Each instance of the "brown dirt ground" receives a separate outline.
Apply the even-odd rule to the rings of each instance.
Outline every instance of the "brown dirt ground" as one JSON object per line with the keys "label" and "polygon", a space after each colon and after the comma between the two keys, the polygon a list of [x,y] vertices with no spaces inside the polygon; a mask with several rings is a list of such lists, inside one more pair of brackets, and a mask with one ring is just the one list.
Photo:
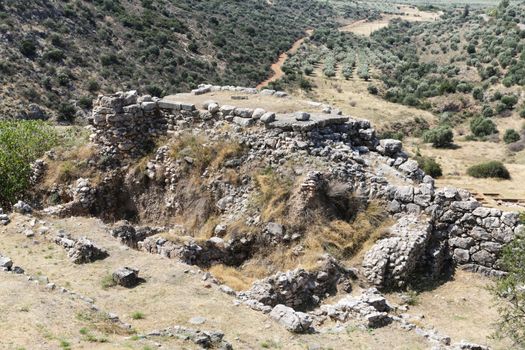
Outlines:
{"label": "brown dirt ground", "polygon": [[[233,298],[220,292],[216,286],[207,289],[202,279],[202,272],[196,268],[155,255],[128,249],[120,244],[108,234],[106,226],[97,219],[86,218],[46,219],[53,233],[61,228],[75,237],[86,236],[110,252],[108,259],[85,265],[76,265],[70,262],[62,248],[39,237],[27,238],[20,232],[29,226],[30,219],[19,215],[14,215],[12,224],[0,230],[0,253],[11,257],[30,274],[47,276],[52,282],[95,300],[95,304],[103,311],[116,313],[140,333],[175,325],[206,329],[221,329],[235,349],[261,349],[265,346],[286,349],[303,349],[309,345],[320,344],[326,348],[339,349],[426,349],[429,345],[413,332],[404,331],[394,324],[385,328],[364,332],[349,322],[346,332],[333,332],[330,325],[324,326],[319,334],[293,336],[263,314],[245,307],[233,305]],[[193,348],[191,344],[169,339],[137,340],[128,335],[108,334],[97,330],[94,324],[78,317],[87,310],[86,304],[55,291],[51,292],[22,276],[2,274],[0,280],[0,310],[0,349],[58,349],[62,340],[67,340],[73,349],[140,349],[158,342],[169,348]],[[420,295],[418,306],[408,312],[415,315],[422,314],[426,316],[421,322],[426,327],[435,326],[458,341],[463,338],[498,346],[498,343],[480,336],[491,334],[496,315],[489,302],[489,293],[481,287],[489,281],[478,275],[458,273],[454,281]],[[117,268],[125,265],[139,268],[146,282],[132,289],[115,287],[104,290],[101,285],[103,278]],[[78,332],[84,327],[98,337],[107,339],[107,343],[90,342]],[[193,316],[204,316],[207,320],[204,325],[192,326],[188,321]],[[144,312],[144,319],[133,320],[131,314],[137,311]],[[388,298],[396,299],[394,294]]]}

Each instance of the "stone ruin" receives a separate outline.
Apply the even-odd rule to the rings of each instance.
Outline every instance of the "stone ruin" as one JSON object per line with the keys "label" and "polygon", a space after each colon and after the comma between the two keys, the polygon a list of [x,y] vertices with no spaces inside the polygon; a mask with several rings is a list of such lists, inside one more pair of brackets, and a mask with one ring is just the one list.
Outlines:
{"label": "stone ruin", "polygon": [[[390,229],[387,236],[378,240],[366,254],[359,271],[348,270],[333,262],[310,272],[300,269],[279,273],[256,282],[249,290],[240,293],[224,288],[228,293],[237,297],[239,302],[266,313],[293,332],[310,332],[312,327],[327,320],[343,321],[358,316],[368,327],[379,327],[396,320],[407,325],[390,313],[390,307],[378,290],[401,289],[420,279],[436,281],[457,267],[498,277],[504,274],[499,260],[502,247],[525,229],[517,214],[484,207],[467,191],[450,188],[436,188],[433,179],[422,171],[415,160],[408,159],[400,141],[388,139],[379,140],[369,121],[352,118],[325,107],[322,113],[304,113],[278,114],[260,109],[240,108],[208,100],[200,107],[170,99],[160,99],[138,95],[135,90],[100,97],[96,100],[91,121],[93,132],[91,139],[104,156],[126,163],[154,151],[146,166],[146,176],[165,193],[166,208],[177,211],[173,191],[180,180],[177,161],[170,159],[166,145],[153,151],[154,143],[160,136],[179,133],[194,127],[214,139],[222,138],[217,126],[232,125],[232,136],[249,149],[248,155],[241,159],[235,159],[228,166],[236,170],[243,162],[262,158],[275,167],[288,159],[315,158],[327,168],[322,171],[314,169],[305,174],[300,188],[292,196],[298,216],[309,211],[319,198],[326,197],[327,184],[334,181],[344,184],[345,190],[354,194],[365,204],[373,200],[381,200],[386,211],[397,221]],[[287,228],[272,222],[253,222],[261,227],[261,239],[245,236],[223,239],[228,230],[227,219],[244,210],[252,187],[245,180],[237,188],[214,184],[208,189],[212,194],[222,221],[215,229],[216,236],[201,242],[178,243],[159,236],[160,228],[137,228],[128,223],[115,226],[111,234],[130,247],[207,268],[215,264],[238,266],[251,257],[258,246],[273,246],[279,244],[293,244],[303,238],[299,232],[288,232]],[[49,214],[80,212],[85,213],[96,212],[97,198],[104,196],[104,181],[97,187],[81,178],[76,185],[71,203],[46,209]],[[336,290],[350,291],[349,280],[362,276],[370,288],[357,297],[348,296],[333,305],[320,305],[321,301]],[[204,94],[221,88],[201,85],[193,94]],[[235,90],[243,93],[285,96],[271,91]]]}
{"label": "stone ruin", "polygon": [[[403,151],[401,142],[396,140],[379,140],[369,122],[341,115],[335,110],[325,108],[322,113],[277,114],[260,109],[239,108],[206,100],[202,108],[168,99],[161,99],[138,95],[136,90],[107,96],[100,96],[95,103],[92,119],[93,132],[92,139],[101,149],[102,153],[125,160],[138,157],[150,150],[149,146],[159,136],[196,126],[208,125],[211,130],[218,123],[229,123],[241,128],[243,140],[258,156],[273,159],[279,164],[281,158],[303,153],[323,159],[333,165],[332,176],[345,178],[349,186],[365,200],[382,199],[386,204],[386,209],[399,221],[391,230],[391,236],[381,240],[367,254],[363,263],[363,271],[370,283],[380,288],[402,288],[417,274],[423,271],[426,276],[435,279],[449,269],[452,263],[466,269],[492,275],[502,275],[499,254],[504,244],[510,241],[514,235],[523,229],[517,213],[504,213],[497,209],[485,208],[467,191],[448,188],[436,189],[433,180],[420,169],[416,161],[409,159]],[[154,253],[180,258],[188,263],[206,266],[217,263],[236,265],[249,257],[249,251],[254,242],[248,241],[223,242],[218,236],[202,244],[191,244],[181,247],[158,237],[143,237],[135,246]],[[370,165],[363,155],[377,159],[405,177],[405,184],[394,185],[384,178],[366,170]],[[202,85],[192,92],[197,95],[220,90],[232,90],[247,94],[276,94],[271,91]],[[312,174],[312,180],[305,180],[303,202],[314,197],[324,179],[321,173]],[[148,171],[157,172],[159,168],[170,173],[170,161],[161,146],[155,161],[148,163]],[[235,207],[236,193],[219,200],[221,210],[226,212]]]}

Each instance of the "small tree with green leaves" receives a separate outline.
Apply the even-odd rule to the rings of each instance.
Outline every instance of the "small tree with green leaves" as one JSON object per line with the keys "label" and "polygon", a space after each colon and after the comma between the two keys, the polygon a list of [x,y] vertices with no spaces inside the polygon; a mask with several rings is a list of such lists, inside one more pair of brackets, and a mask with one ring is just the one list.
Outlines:
{"label": "small tree with green leaves", "polygon": [[0,121],[0,206],[12,204],[28,187],[31,173],[31,163],[41,156],[52,147],[56,145],[58,141],[57,135],[51,126],[41,121]]}
{"label": "small tree with green leaves", "polygon": [[497,334],[501,336],[510,338],[515,344],[515,348],[525,348],[525,232],[521,231],[516,236],[502,251],[501,261],[502,267],[509,273],[497,281],[492,290],[497,299],[500,318],[499,320]]}
{"label": "small tree with green leaves", "polygon": [[438,148],[443,148],[450,147],[453,142],[453,131],[447,126],[440,126],[440,127],[426,131],[423,135],[423,141],[426,143],[432,143],[433,147]]}
{"label": "small tree with green leaves", "polygon": [[503,139],[506,144],[508,144],[519,141],[521,137],[517,131],[513,129],[507,129],[504,134]]}
{"label": "small tree with green leaves", "polygon": [[497,128],[494,122],[491,120],[482,116],[480,116],[473,119],[470,124],[470,128],[473,135],[477,137],[483,137],[488,136],[492,134],[497,133]]}

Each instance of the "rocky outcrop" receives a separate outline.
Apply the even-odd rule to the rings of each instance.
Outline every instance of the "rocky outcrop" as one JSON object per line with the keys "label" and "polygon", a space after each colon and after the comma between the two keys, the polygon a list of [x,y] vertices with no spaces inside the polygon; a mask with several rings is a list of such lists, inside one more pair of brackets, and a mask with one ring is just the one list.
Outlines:
{"label": "rocky outcrop", "polygon": [[178,326],[173,327],[169,327],[161,330],[156,330],[148,333],[144,337],[148,338],[159,337],[172,337],[192,342],[200,347],[204,349],[211,349],[230,350],[234,348],[224,339],[224,333],[220,331],[204,331]]}
{"label": "rocky outcrop", "polygon": [[79,178],[76,182],[74,187],[70,188],[72,200],[67,203],[45,208],[43,211],[46,214],[60,217],[88,215],[92,214],[97,198],[98,190],[91,183],[89,179]]}
{"label": "rocky outcrop", "polygon": [[385,326],[392,322],[392,318],[388,313],[391,309],[384,296],[380,294],[376,288],[371,288],[364,291],[358,296],[346,296],[341,299],[335,304],[327,304],[323,305],[317,310],[311,312],[316,322],[321,323],[328,319],[341,322],[345,322],[351,319],[357,319],[362,321],[363,325],[369,328],[377,328]]}
{"label": "rocky outcrop", "polygon": [[4,213],[2,208],[0,208],[0,225],[2,225],[4,226],[9,224],[10,222],[10,220],[8,215]]}
{"label": "rocky outcrop", "polygon": [[23,215],[32,213],[32,209],[30,205],[22,201],[18,201],[14,206],[13,204],[13,209],[14,211]]}
{"label": "rocky outcrop", "polygon": [[156,234],[161,230],[145,226],[136,228],[132,225],[128,223],[122,223],[124,224],[116,225],[110,232],[112,236],[118,239],[122,243],[130,247],[131,248],[138,249],[138,243],[143,241],[147,238]]}
{"label": "rocky outcrop", "polygon": [[279,323],[285,328],[290,331],[296,333],[306,333],[311,331],[312,318],[308,314],[301,312],[297,312],[292,308],[281,304],[277,304],[272,310],[269,315],[273,319]]}
{"label": "rocky outcrop", "polygon": [[183,244],[177,243],[158,236],[154,236],[138,242],[138,249],[170,258],[177,258],[186,263],[203,267],[209,267],[216,264],[223,264],[231,266],[237,266],[249,258],[253,252],[254,239],[249,237],[243,237],[232,239],[226,241],[219,237],[214,237],[201,243],[191,242]]}

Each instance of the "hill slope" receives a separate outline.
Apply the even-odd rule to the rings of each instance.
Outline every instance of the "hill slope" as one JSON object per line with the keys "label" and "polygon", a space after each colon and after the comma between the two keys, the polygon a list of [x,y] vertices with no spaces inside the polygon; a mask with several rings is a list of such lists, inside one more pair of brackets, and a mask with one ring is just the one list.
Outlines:
{"label": "hill slope", "polygon": [[[130,87],[142,89],[154,95],[187,90],[204,81],[223,84],[254,86],[269,74],[270,65],[281,52],[286,50],[308,28],[331,21],[335,12],[328,4],[315,1],[282,0],[270,2],[256,0],[242,1],[188,1],[110,0],[54,2],[43,0],[27,2],[10,0],[0,3],[0,80],[2,84],[1,91],[0,116],[15,117],[41,117],[40,109],[63,120],[71,120],[78,109],[89,109],[93,97],[98,93],[125,89]],[[33,103],[40,107],[29,107]]]}

